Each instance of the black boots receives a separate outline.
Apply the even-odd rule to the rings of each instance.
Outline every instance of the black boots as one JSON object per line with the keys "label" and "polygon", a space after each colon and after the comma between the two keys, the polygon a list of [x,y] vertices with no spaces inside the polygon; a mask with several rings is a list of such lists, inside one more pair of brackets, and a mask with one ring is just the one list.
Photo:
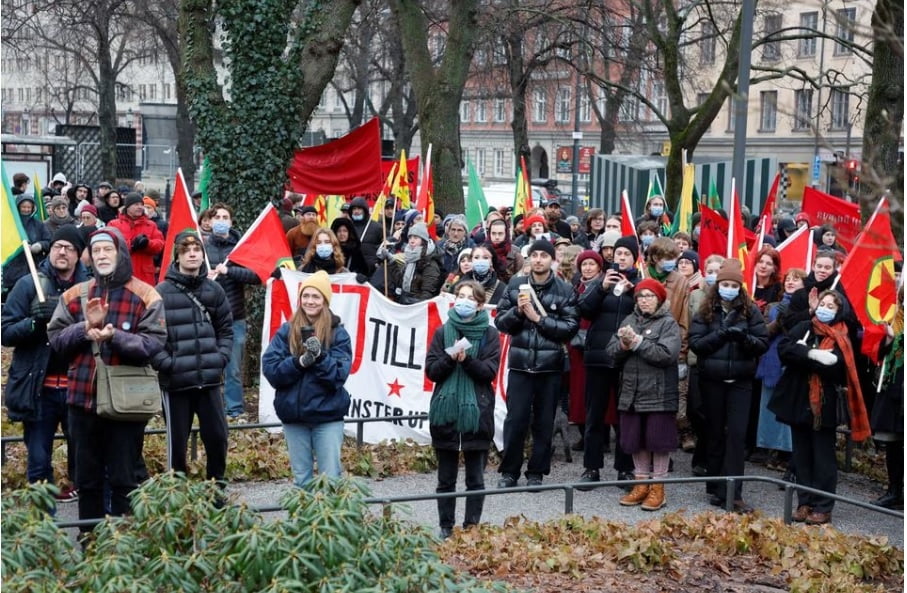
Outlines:
{"label": "black boots", "polygon": [[895,510],[903,510],[903,486],[894,487],[890,486],[887,492],[877,499],[872,501],[871,504],[885,508]]}

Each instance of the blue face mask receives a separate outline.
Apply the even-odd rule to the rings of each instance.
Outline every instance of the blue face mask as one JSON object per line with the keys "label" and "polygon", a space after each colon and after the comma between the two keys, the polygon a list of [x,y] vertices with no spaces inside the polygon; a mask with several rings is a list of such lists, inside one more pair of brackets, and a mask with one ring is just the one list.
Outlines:
{"label": "blue face mask", "polygon": [[662,271],[667,272],[671,272],[675,270],[677,264],[677,260],[663,260],[660,264]]}
{"label": "blue face mask", "polygon": [[725,301],[731,301],[737,298],[739,294],[739,288],[719,287],[718,291],[721,298]]}
{"label": "blue face mask", "polygon": [[826,307],[821,306],[816,309],[815,314],[816,318],[821,322],[826,324],[830,322],[834,319],[836,315],[836,311]]}
{"label": "blue face mask", "polygon": [[360,212],[358,212],[351,215],[352,220],[357,222],[362,221],[365,219],[365,215]]}
{"label": "blue face mask", "polygon": [[231,227],[230,223],[222,220],[212,221],[212,232],[219,235],[224,235],[228,234]]}
{"label": "blue face mask", "polygon": [[644,247],[647,247],[654,241],[655,237],[654,235],[645,235],[641,237],[641,242]]}
{"label": "blue face mask", "polygon": [[466,298],[457,298],[454,305],[454,309],[461,318],[465,319],[470,318],[475,315],[478,306],[476,302]]}
{"label": "blue face mask", "polygon": [[664,208],[659,206],[654,206],[650,208],[650,212],[653,216],[657,217],[661,216],[664,212]]}
{"label": "blue face mask", "polygon": [[484,259],[473,260],[473,271],[477,274],[481,276],[486,274],[490,268],[490,260]]}
{"label": "blue face mask", "polygon": [[708,286],[713,286],[716,282],[717,278],[717,274],[713,273],[711,274],[707,274],[705,277],[705,281]]}
{"label": "blue face mask", "polygon": [[332,256],[333,252],[333,246],[329,244],[318,244],[315,248],[316,254],[319,258],[324,259],[328,259]]}

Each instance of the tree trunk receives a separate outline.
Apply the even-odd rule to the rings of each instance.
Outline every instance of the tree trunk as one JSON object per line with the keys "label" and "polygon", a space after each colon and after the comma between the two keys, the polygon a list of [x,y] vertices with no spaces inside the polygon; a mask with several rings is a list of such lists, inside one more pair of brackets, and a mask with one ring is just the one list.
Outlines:
{"label": "tree trunk", "polygon": [[892,227],[900,244],[903,238],[903,166],[898,164],[898,150],[904,115],[904,77],[903,38],[898,38],[904,28],[903,3],[898,0],[878,0],[872,19],[874,42],[872,80],[868,93],[862,151],[861,183],[864,190],[860,195],[861,208],[864,220],[873,212],[879,199],[886,189],[890,189]]}
{"label": "tree trunk", "polygon": [[531,148],[529,144],[526,99],[528,76],[524,71],[524,58],[522,46],[524,39],[524,31],[511,31],[507,37],[507,43],[509,54],[508,63],[512,102],[512,116],[511,127],[513,131],[515,162],[516,167],[521,166],[519,160],[522,155],[526,161],[526,166],[530,167]]}
{"label": "tree trunk", "polygon": [[[106,27],[101,27],[97,37],[98,49],[98,115],[101,175],[101,179],[117,180],[117,146],[116,127],[117,125],[115,87],[116,78],[111,60],[109,40]],[[82,182],[92,183],[98,180],[78,180]]]}

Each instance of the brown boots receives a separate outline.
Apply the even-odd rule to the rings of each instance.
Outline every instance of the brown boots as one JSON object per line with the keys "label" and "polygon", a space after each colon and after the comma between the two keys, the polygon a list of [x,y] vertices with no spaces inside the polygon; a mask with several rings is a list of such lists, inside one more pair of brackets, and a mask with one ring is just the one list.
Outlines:
{"label": "brown boots", "polygon": [[[620,498],[619,503],[623,506],[632,506],[641,505],[642,510],[653,511],[660,509],[665,506],[666,502],[665,500],[664,485],[660,483],[652,484],[638,484],[634,486],[630,493]],[[639,477],[635,479],[643,479]]]}

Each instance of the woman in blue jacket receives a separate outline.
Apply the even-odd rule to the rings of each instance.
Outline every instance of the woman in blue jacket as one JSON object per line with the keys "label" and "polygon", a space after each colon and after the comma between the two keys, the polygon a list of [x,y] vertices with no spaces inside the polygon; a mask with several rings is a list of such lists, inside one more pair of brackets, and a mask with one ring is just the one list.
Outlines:
{"label": "woman in blue jacket", "polygon": [[343,438],[343,419],[349,407],[350,397],[343,385],[350,372],[352,356],[350,336],[329,308],[332,293],[329,275],[321,269],[300,284],[298,307],[292,318],[277,331],[262,359],[263,374],[276,390],[274,403],[275,411],[282,422],[296,487],[303,487],[312,480],[314,461],[318,461],[319,473],[338,478],[342,471],[340,457]]}

